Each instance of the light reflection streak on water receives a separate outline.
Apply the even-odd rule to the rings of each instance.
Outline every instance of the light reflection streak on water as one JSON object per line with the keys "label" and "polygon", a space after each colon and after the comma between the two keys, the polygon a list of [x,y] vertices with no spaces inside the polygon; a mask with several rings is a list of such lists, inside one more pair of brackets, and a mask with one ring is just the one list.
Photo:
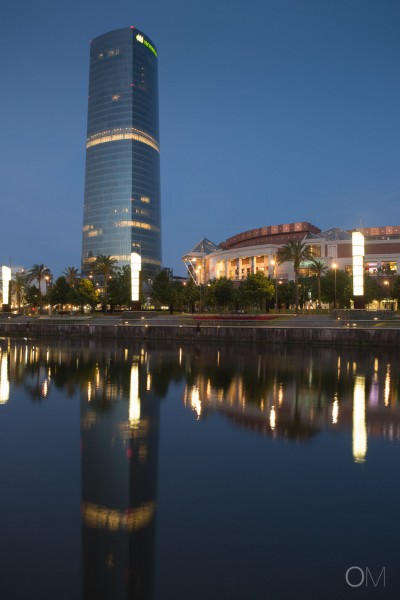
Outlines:
{"label": "light reflection streak on water", "polygon": [[131,367],[130,380],[129,410],[129,422],[131,428],[136,428],[140,422],[141,410],[139,392],[139,367],[138,363],[133,363]]}
{"label": "light reflection streak on water", "polygon": [[274,430],[276,426],[276,413],[275,408],[276,407],[272,406],[270,412],[269,420],[270,424],[271,430]]}
{"label": "light reflection streak on water", "polygon": [[388,406],[390,401],[390,388],[391,376],[390,371],[391,373],[391,368],[390,364],[387,364],[385,379],[384,390],[384,402],[385,406]]}
{"label": "light reflection streak on water", "polygon": [[87,396],[88,403],[89,402],[91,402],[92,396],[92,386],[91,381],[88,381]]}
{"label": "light reflection streak on water", "polygon": [[365,398],[365,376],[360,375],[355,377],[353,396],[353,429],[352,433],[353,449],[353,455],[355,462],[360,463],[365,461],[367,450],[367,434],[366,421]]}
{"label": "light reflection streak on water", "polygon": [[192,386],[190,390],[189,391],[189,400],[190,406],[194,411],[196,414],[197,420],[199,419],[202,411],[202,406],[200,398],[200,391],[198,386]]}
{"label": "light reflection streak on water", "polygon": [[0,372],[0,404],[4,404],[8,402],[9,398],[10,391],[10,387],[8,375],[8,354],[3,350],[1,355]]}
{"label": "light reflection streak on water", "polygon": [[278,406],[281,407],[283,402],[283,384],[281,383],[279,384],[278,397]]}
{"label": "light reflection streak on water", "polygon": [[335,395],[332,408],[332,424],[335,425],[338,423],[339,409],[339,404],[337,394],[335,394]]}

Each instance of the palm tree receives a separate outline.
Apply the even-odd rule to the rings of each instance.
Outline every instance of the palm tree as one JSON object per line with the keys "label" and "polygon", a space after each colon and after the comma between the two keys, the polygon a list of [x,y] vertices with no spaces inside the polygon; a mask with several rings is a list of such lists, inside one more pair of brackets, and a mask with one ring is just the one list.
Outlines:
{"label": "palm tree", "polygon": [[32,268],[28,271],[28,282],[32,282],[37,279],[39,291],[39,299],[40,309],[42,306],[42,298],[41,283],[44,279],[50,280],[52,276],[51,270],[43,264],[34,264]]}
{"label": "palm tree", "polygon": [[27,275],[23,272],[17,272],[14,277],[14,278],[11,282],[11,288],[12,292],[15,296],[17,307],[18,312],[20,311],[21,305],[25,295],[26,289],[28,285],[28,280]]}
{"label": "palm tree", "polygon": [[104,292],[105,308],[105,312],[107,311],[108,299],[108,282],[117,269],[117,259],[116,259],[109,255],[98,255],[95,263],[94,264],[94,271],[102,277],[103,281]]}
{"label": "palm tree", "polygon": [[79,269],[76,268],[71,266],[69,266],[64,269],[63,273],[69,286],[74,289],[79,281]]}
{"label": "palm tree", "polygon": [[309,268],[312,273],[317,276],[318,296],[318,305],[320,308],[321,304],[321,276],[327,272],[328,271],[328,267],[321,261],[317,260],[314,258],[311,259],[312,262]]}
{"label": "palm tree", "polygon": [[298,313],[299,305],[299,296],[298,283],[300,266],[303,261],[312,259],[309,247],[304,242],[298,241],[291,241],[278,249],[277,260],[279,265],[290,261],[293,265],[295,276],[295,291],[296,313]]}

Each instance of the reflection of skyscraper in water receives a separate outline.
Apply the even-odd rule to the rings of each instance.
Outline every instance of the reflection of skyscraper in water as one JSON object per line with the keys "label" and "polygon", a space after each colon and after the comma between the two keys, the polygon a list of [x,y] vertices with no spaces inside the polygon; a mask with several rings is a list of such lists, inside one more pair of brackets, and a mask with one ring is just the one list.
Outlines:
{"label": "reflection of skyscraper in water", "polygon": [[82,399],[82,519],[83,525],[84,599],[150,599],[152,595],[155,529],[159,408],[159,400],[146,391],[146,371],[137,361],[124,371],[122,383],[124,394],[115,394],[115,386],[101,372],[96,389],[88,388],[88,396]]}

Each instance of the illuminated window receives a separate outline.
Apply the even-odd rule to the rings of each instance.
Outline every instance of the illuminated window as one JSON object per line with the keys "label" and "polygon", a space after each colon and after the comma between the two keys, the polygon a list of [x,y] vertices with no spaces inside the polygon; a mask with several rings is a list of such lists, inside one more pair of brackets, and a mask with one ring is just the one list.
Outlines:
{"label": "illuminated window", "polygon": [[120,99],[120,95],[116,94],[112,96],[112,101],[118,101]]}
{"label": "illuminated window", "polygon": [[99,61],[100,60],[104,58],[104,54],[102,53],[101,52],[98,56]]}
{"label": "illuminated window", "polygon": [[99,235],[102,235],[102,229],[96,230],[92,229],[94,230],[89,231],[87,235],[89,237],[95,237]]}
{"label": "illuminated window", "polygon": [[96,145],[106,143],[123,140],[135,140],[147,145],[159,152],[159,146],[156,140],[149,134],[141,130],[134,128],[118,128],[97,133],[87,139],[86,148],[92,147]]}
{"label": "illuminated window", "polygon": [[144,209],[136,208],[135,211],[136,214],[139,214],[145,216],[149,216],[150,212],[149,211]]}
{"label": "illuminated window", "polygon": [[321,246],[319,245],[309,245],[308,248],[311,256],[314,257],[321,257]]}
{"label": "illuminated window", "polygon": [[150,203],[150,198],[146,196],[143,196],[139,199],[143,202],[146,203]]}
{"label": "illuminated window", "polygon": [[116,228],[117,227],[133,227],[140,228],[152,231],[159,231],[159,228],[150,224],[138,221],[128,220],[123,220],[125,221],[120,221],[115,223]]}
{"label": "illuminated window", "polygon": [[120,52],[120,50],[118,49],[111,49],[113,50],[109,50],[107,54],[108,54],[109,57],[115,56],[119,54]]}

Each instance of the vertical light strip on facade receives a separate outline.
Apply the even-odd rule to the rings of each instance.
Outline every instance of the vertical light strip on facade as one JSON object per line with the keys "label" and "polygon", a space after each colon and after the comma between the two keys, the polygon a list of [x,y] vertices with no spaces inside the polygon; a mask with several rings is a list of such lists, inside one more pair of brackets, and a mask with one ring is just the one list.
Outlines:
{"label": "vertical light strip on facade", "polygon": [[352,232],[352,252],[353,274],[353,296],[364,296],[364,236],[359,232]]}

